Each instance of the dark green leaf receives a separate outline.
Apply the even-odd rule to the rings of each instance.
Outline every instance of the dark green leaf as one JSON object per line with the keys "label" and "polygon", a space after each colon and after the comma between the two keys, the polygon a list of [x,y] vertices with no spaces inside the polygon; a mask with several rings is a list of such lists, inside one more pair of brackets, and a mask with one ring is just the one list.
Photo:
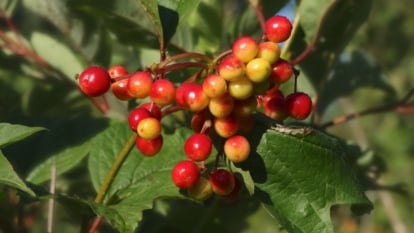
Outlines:
{"label": "dark green leaf", "polygon": [[[145,157],[134,147],[124,162],[121,168],[114,178],[105,198],[105,202],[111,210],[96,209],[103,214],[107,214],[111,221],[118,230],[122,232],[130,232],[137,227],[137,223],[141,218],[143,210],[151,208],[154,199],[161,197],[181,196],[179,191],[171,181],[170,174],[171,170],[175,163],[186,158],[181,147],[191,131],[185,128],[176,130],[173,134],[164,135],[164,144],[160,153],[151,158]],[[98,190],[111,167],[117,155],[132,133],[126,122],[113,122],[108,129],[96,136],[92,143],[91,148],[95,148],[90,152],[89,161],[89,169],[94,187]]]}
{"label": "dark green leaf", "polygon": [[22,125],[6,123],[0,123],[0,149],[6,146],[21,140],[39,131],[44,130],[45,130],[45,128],[39,127],[30,127]]}
{"label": "dark green leaf", "polygon": [[368,87],[373,88],[377,88],[384,91],[390,96],[394,96],[395,94],[393,87],[386,81],[378,67],[369,60],[366,54],[358,51],[354,51],[351,53],[344,53],[339,60],[334,66],[331,75],[321,88],[319,95],[319,100],[317,107],[317,111],[321,116],[331,102],[340,97],[349,96],[354,91],[360,88]]}
{"label": "dark green leaf", "polygon": [[[329,72],[334,65],[344,48],[348,43],[362,23],[367,19],[372,4],[372,0],[364,1],[363,2],[355,0],[323,1],[327,4],[321,4],[321,1],[304,1],[300,4],[299,13],[301,16],[301,26],[304,31],[306,40],[315,42],[312,52],[301,63],[301,67],[307,74],[315,88],[328,78]],[[326,5],[326,7],[321,7],[321,5]]]}
{"label": "dark green leaf", "polygon": [[255,195],[261,200],[274,216],[278,218],[284,227],[291,233],[333,233],[333,228],[330,217],[330,208],[335,205],[361,205],[364,212],[370,211],[372,206],[361,190],[347,161],[344,145],[338,139],[315,130],[309,131],[308,127],[304,134],[297,134],[300,130],[294,128],[295,132],[282,133],[271,129],[264,133],[257,147],[257,154],[253,155],[250,165],[254,167],[251,172],[258,188]]}
{"label": "dark green leaf", "polygon": [[90,149],[90,141],[85,142],[85,143],[67,148],[61,151],[50,157],[44,162],[36,166],[28,175],[26,179],[28,181],[35,184],[39,184],[51,179],[51,167],[56,165],[56,174],[57,176],[64,173],[68,171],[77,165],[87,156]]}
{"label": "dark green leaf", "polygon": [[21,190],[27,193],[32,196],[36,196],[34,192],[30,189],[18,175],[14,170],[10,163],[9,162],[4,156],[1,150],[0,151],[0,184],[4,184]]}

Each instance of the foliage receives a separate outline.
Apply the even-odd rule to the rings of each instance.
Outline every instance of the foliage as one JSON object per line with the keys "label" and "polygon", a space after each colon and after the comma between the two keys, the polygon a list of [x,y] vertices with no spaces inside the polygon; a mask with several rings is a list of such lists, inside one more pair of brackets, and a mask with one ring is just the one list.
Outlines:
{"label": "foliage", "polygon": [[[412,82],[407,77],[406,84],[396,78],[388,79],[368,52],[360,49],[374,39],[357,32],[370,24],[368,16],[378,5],[373,1],[310,1],[229,1],[207,0],[175,1],[169,0],[81,1],[1,0],[0,8],[0,140],[0,232],[18,232],[24,230],[44,232],[45,221],[54,218],[27,209],[42,211],[48,200],[56,200],[54,224],[55,231],[69,232],[81,228],[82,233],[91,228],[103,232],[290,232],[294,233],[333,232],[358,232],[357,219],[363,214],[388,213],[382,209],[372,211],[374,204],[366,195],[367,190],[384,189],[405,193],[403,189],[377,181],[386,168],[380,155],[398,154],[399,164],[410,158],[403,157],[411,153],[412,122],[395,114],[384,119],[382,113],[390,111],[412,114]],[[88,98],[80,92],[75,77],[88,65],[100,65],[106,67],[122,63],[129,71],[147,68],[176,54],[195,51],[214,57],[230,48],[233,41],[241,35],[262,36],[260,16],[268,17],[279,12],[289,15],[295,23],[292,38],[283,44],[282,57],[293,62],[300,72],[297,88],[310,93],[315,103],[313,115],[305,122],[287,121],[284,127],[260,114],[255,116],[258,123],[249,137],[253,150],[248,160],[239,164],[226,164],[242,179],[243,187],[240,195],[233,201],[215,197],[202,203],[194,201],[171,182],[170,173],[175,163],[183,158],[182,146],[190,134],[188,113],[176,112],[162,119],[164,143],[161,153],[148,159],[134,149],[123,151],[128,144],[131,149],[131,132],[126,121],[128,113],[139,101],[121,101],[109,92],[106,96],[110,109],[103,109],[99,98]],[[195,71],[187,69],[173,72],[167,76],[177,84],[185,80]],[[373,120],[357,120],[363,127],[352,132],[347,121],[369,114],[375,115]],[[122,163],[108,182],[107,175],[117,161]],[[398,174],[388,179],[392,185],[405,177]],[[371,145],[359,141],[362,134],[372,141]],[[363,109],[359,114],[352,114],[346,109]],[[11,220],[15,217],[27,222],[16,224]],[[210,159],[205,166],[215,166],[216,160]],[[380,63],[388,64],[387,58],[378,57]],[[285,91],[297,84],[290,80]],[[104,223],[99,229],[93,227],[103,219]],[[411,164],[406,164],[404,175],[408,173]],[[122,153],[127,157],[121,161],[117,160]],[[49,182],[57,188],[49,190]],[[391,228],[393,223],[387,223],[385,229]],[[5,212],[10,205],[14,211]],[[374,25],[370,30],[379,31]],[[390,137],[398,139],[390,143]]]}

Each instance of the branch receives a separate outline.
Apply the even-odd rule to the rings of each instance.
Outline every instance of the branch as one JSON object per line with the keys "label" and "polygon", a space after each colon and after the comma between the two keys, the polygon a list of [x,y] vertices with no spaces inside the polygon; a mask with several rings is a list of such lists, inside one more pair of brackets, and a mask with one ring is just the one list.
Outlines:
{"label": "branch", "polygon": [[406,113],[408,111],[402,111],[408,109],[412,111],[409,113],[414,113],[414,104],[413,102],[409,103],[410,98],[414,95],[414,89],[411,89],[402,99],[393,103],[366,109],[359,112],[353,113],[348,115],[340,116],[335,118],[331,121],[323,124],[319,126],[320,128],[324,129],[331,126],[340,124],[354,119],[358,117],[361,117],[366,115],[380,113],[387,112],[395,110],[397,111]]}

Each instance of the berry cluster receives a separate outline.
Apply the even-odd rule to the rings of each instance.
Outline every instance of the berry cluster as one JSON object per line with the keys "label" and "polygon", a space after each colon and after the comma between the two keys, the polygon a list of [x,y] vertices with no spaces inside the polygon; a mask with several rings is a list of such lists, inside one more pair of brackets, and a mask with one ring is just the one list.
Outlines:
{"label": "berry cluster", "polygon": [[[187,158],[175,164],[172,170],[172,180],[177,187],[187,190],[188,195],[198,200],[205,200],[214,193],[223,197],[233,197],[241,190],[241,183],[238,177],[227,168],[219,167],[217,162],[219,158],[235,163],[243,162],[249,157],[251,148],[245,134],[251,130],[254,125],[253,113],[261,111],[270,118],[281,121],[289,116],[295,119],[302,120],[309,116],[312,106],[311,98],[305,93],[294,91],[285,98],[279,87],[293,76],[297,75],[292,65],[280,57],[279,43],[289,38],[292,26],[289,20],[282,16],[274,16],[266,21],[264,39],[259,42],[249,36],[238,37],[233,43],[231,50],[215,59],[212,64],[208,64],[205,75],[176,85],[155,69],[148,69],[129,74],[123,66],[113,66],[107,70],[94,66],[88,68],[79,75],[79,86],[86,95],[93,97],[101,95],[110,90],[119,100],[143,99],[148,101],[131,110],[128,117],[130,129],[137,134],[136,147],[144,156],[154,156],[161,150],[163,143],[161,120],[172,108],[192,112],[191,129],[195,132],[188,137],[183,146],[183,152]],[[214,145],[219,145],[215,167],[209,172],[204,162],[209,159]],[[213,144],[213,139],[223,142]]]}

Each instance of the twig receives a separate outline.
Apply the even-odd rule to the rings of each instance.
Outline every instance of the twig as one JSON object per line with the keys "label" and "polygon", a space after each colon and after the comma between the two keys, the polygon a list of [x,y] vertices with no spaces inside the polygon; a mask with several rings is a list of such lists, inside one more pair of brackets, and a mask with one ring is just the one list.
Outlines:
{"label": "twig", "polygon": [[[262,8],[261,1],[257,1],[249,0],[249,3],[254,10],[256,14],[257,18],[259,22],[260,27],[261,27],[263,33],[265,30],[265,17],[264,17]],[[264,39],[265,37],[265,35],[263,34],[261,39]]]}
{"label": "twig", "polygon": [[330,121],[319,126],[319,127],[323,129],[331,126],[336,125],[355,119],[355,118],[371,114],[386,112],[403,108],[405,109],[409,109],[414,108],[414,103],[409,103],[410,98],[414,95],[414,88],[407,93],[405,97],[398,101],[390,104],[374,107],[363,110],[359,112],[351,113],[352,114],[337,117]]}
{"label": "twig", "polygon": [[[54,210],[55,202],[54,198],[50,198],[48,202],[48,209],[47,228],[47,233],[52,233],[53,231]],[[53,159],[51,167],[51,178],[49,191],[52,196],[55,192],[56,186],[56,178],[57,170],[56,163],[55,159]]]}

